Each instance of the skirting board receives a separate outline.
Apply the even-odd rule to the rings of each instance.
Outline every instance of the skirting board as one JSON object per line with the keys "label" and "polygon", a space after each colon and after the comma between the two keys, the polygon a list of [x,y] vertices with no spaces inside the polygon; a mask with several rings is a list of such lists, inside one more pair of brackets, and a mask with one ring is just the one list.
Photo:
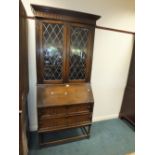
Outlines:
{"label": "skirting board", "polygon": [[[117,114],[111,114],[113,115],[109,115],[103,116],[93,117],[93,122],[103,121],[106,120],[118,118],[120,116]],[[33,124],[35,125],[30,125],[30,131],[36,131],[38,127],[36,126],[38,125]]]}
{"label": "skirting board", "polygon": [[114,119],[119,117],[119,114],[111,114],[113,115],[109,115],[103,116],[93,117],[93,122],[104,121],[105,120]]}

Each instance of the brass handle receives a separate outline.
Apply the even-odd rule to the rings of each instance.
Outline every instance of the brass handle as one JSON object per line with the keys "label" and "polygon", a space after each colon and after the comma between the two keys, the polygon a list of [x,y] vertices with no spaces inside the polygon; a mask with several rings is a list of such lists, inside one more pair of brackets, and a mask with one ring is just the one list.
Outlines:
{"label": "brass handle", "polygon": [[69,93],[65,92],[64,95],[67,95]]}
{"label": "brass handle", "polygon": [[54,95],[54,92],[49,93],[52,95]]}

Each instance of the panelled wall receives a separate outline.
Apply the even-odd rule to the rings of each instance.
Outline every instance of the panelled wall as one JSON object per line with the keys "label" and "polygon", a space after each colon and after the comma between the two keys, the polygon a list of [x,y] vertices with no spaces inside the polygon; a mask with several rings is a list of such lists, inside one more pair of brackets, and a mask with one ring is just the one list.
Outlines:
{"label": "panelled wall", "polygon": [[[121,107],[124,91],[126,84],[129,66],[132,51],[133,43],[133,36],[134,35],[105,30],[97,29],[96,28],[95,33],[94,52],[93,57],[92,74],[91,81],[95,102],[93,120],[95,121],[109,119],[118,117],[119,112]],[[28,17],[33,15],[30,7],[30,3],[44,5],[61,8],[79,11],[96,14],[100,15],[102,17],[97,23],[97,25],[107,27],[123,30],[130,31],[134,31],[134,0],[94,0],[77,0],[79,1],[71,0],[43,0],[22,0],[24,4],[27,11]],[[36,130],[37,128],[36,99],[36,62],[35,39],[35,21],[30,19],[28,21],[29,32],[28,36],[29,40],[29,96],[29,106],[30,130]]]}

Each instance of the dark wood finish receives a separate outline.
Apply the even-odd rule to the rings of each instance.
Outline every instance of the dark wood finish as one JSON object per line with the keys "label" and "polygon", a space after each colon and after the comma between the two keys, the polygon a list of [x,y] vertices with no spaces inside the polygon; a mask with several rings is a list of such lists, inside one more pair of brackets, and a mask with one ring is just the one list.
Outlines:
{"label": "dark wood finish", "polygon": [[59,127],[55,128],[51,127],[39,129],[38,131],[39,135],[41,133],[48,133],[52,131],[52,132],[59,131],[67,130],[81,127],[90,126],[91,128],[92,122],[90,123],[86,122],[88,123],[85,123],[73,125],[63,127]]}
{"label": "dark wood finish", "polygon": [[[39,34],[36,36],[37,48],[38,46],[37,54],[38,52],[37,56],[38,66],[37,64],[38,68],[37,66],[38,76],[37,75],[38,79],[38,83],[43,83],[48,84],[53,83],[58,84],[56,83],[61,83],[65,82],[66,72],[65,73],[66,63],[66,47],[67,37],[66,39],[67,32],[66,23],[61,21],[57,21],[51,20],[53,21],[43,20],[37,20],[36,27],[39,26],[40,29],[36,29],[36,34]],[[43,23],[54,24],[60,24],[64,25],[64,29],[62,30],[64,30],[63,45],[63,58],[62,71],[63,71],[62,75],[62,79],[58,80],[44,80],[43,75],[44,62],[43,53],[43,35],[42,37],[43,31],[42,29]]]}
{"label": "dark wood finish", "polygon": [[45,142],[41,142],[40,140],[40,145],[53,144],[60,144],[66,142],[83,139],[84,138],[89,138],[90,133],[90,129],[92,121],[93,104],[94,104],[93,96],[90,84],[88,83],[77,83],[69,84],[71,83],[67,84],[42,84],[38,85],[37,90],[38,123],[38,133],[42,133],[59,131],[68,129],[67,130],[75,128],[80,128],[78,127],[84,128],[89,125],[88,130],[84,129],[83,129],[85,133],[84,135],[77,136],[59,140],[55,141]]}
{"label": "dark wood finish", "polygon": [[23,110],[19,112],[19,149],[20,155],[28,155],[28,144],[27,133],[27,129],[26,114],[27,116],[26,111],[23,111]]}
{"label": "dark wood finish", "polygon": [[[114,28],[112,28],[101,26],[96,25],[95,28],[103,30],[114,31],[114,32],[125,33],[135,35],[135,32],[123,30],[118,29]],[[28,19],[36,20],[36,17],[31,16],[27,16]]]}
{"label": "dark wood finish", "polygon": [[27,35],[27,26],[26,13],[23,5],[21,1],[19,1],[19,149],[20,155],[26,155],[28,154],[28,150],[27,133],[27,111],[26,113],[27,107],[27,97],[29,89],[28,80],[28,54]]}
{"label": "dark wood finish", "polygon": [[[90,80],[91,72],[93,49],[96,20],[100,17],[95,15],[73,11],[48,7],[43,6],[31,5],[33,9],[36,21],[36,38],[37,80],[37,100],[38,122],[38,131],[39,135],[44,134],[48,132],[53,132],[73,129],[76,128],[81,128],[83,135],[75,137],[70,137],[66,139],[62,139],[58,141],[44,142],[44,144],[55,144],[79,139],[84,138],[89,138],[90,134],[90,130],[92,122],[92,117],[94,101],[92,91],[90,84]],[[42,139],[39,143],[42,145]]]}
{"label": "dark wood finish", "polygon": [[70,105],[60,106],[62,107],[56,106],[40,108],[38,109],[38,113],[39,117],[47,117],[55,115],[63,116],[67,115],[65,114],[72,115],[82,113],[86,113],[90,112],[91,106],[92,106],[91,104],[93,103],[88,104],[90,103],[85,103],[87,104],[79,104],[68,106]]}
{"label": "dark wood finish", "polygon": [[106,30],[117,32],[130,34],[135,35],[135,32],[128,31],[122,30],[111,28],[99,26],[96,25],[96,28]]}
{"label": "dark wood finish", "polygon": [[[49,141],[47,142],[42,140],[43,138],[42,134],[40,134],[39,138],[40,140],[40,144],[41,146],[50,145],[48,144],[53,145],[54,145],[66,143],[75,141],[76,140],[81,140],[87,138],[89,138],[89,135],[90,125],[82,127],[80,127],[80,128],[82,132],[82,134],[72,137],[63,138],[58,140]],[[87,126],[87,130],[86,128]]]}
{"label": "dark wood finish", "polygon": [[42,36],[41,31],[42,33],[40,21],[36,20],[36,52],[37,66],[37,81],[38,83],[42,83],[43,82],[43,78],[42,71],[43,70],[41,56],[42,51],[41,46],[42,48],[42,44],[41,40]]}
{"label": "dark wood finish", "polygon": [[55,8],[51,7],[35,5],[32,4],[31,6],[32,6],[35,17],[46,19],[58,20],[70,22],[83,23],[91,25],[96,25],[96,20],[100,18],[100,16],[86,13],[80,12],[69,10]]}
{"label": "dark wood finish", "polygon": [[[88,43],[86,47],[87,47],[86,66],[86,75],[85,79],[79,80],[75,79],[77,80],[73,80],[69,79],[69,76],[66,77],[68,77],[67,80],[68,78],[67,82],[75,83],[84,82],[90,82],[91,71],[92,61],[93,52],[94,38],[94,34],[95,30],[94,26],[81,24],[78,23],[78,24],[73,23],[68,26],[72,27],[73,26],[82,28],[87,29],[89,30],[88,37]],[[71,41],[69,37],[68,40],[68,46],[69,48],[70,46],[70,41]],[[70,49],[68,48],[68,56],[70,53]],[[70,28],[69,31],[68,36],[72,35],[70,33]],[[69,70],[65,73],[68,75],[69,75]],[[69,68],[69,64],[68,64],[67,68]],[[69,58],[68,57],[68,61],[69,63]]]}
{"label": "dark wood finish", "polygon": [[94,102],[92,92],[91,87],[89,83],[79,83],[79,84],[74,83],[70,83],[68,84],[54,84],[49,85],[41,84],[43,85],[38,85],[37,90],[37,101],[38,107],[46,107],[57,106],[70,105],[77,104],[92,103]]}
{"label": "dark wood finish", "polygon": [[37,89],[38,119],[38,125],[39,130],[47,130],[47,128],[53,128],[49,130],[56,130],[56,128],[63,128],[73,126],[78,126],[84,124],[91,124],[92,119],[93,105],[94,102],[91,87],[89,83],[75,84],[76,83],[72,84],[59,84],[49,85],[41,84],[43,85],[38,85]]}
{"label": "dark wood finish", "polygon": [[[45,83],[43,84],[48,84],[55,83],[55,84],[59,83],[76,82],[74,83],[85,82],[90,82],[91,69],[92,63],[93,48],[94,40],[94,35],[95,29],[94,27],[82,24],[68,23],[62,21],[58,21],[52,20],[53,21],[41,20],[36,20],[36,38],[37,64],[37,83],[40,84]],[[42,27],[43,23],[64,24],[64,31],[63,36],[64,34],[63,42],[64,40],[63,47],[63,61],[62,68],[63,72],[62,79],[60,80],[44,80],[43,75],[44,60],[43,55],[43,47],[42,49],[43,44],[42,31]],[[70,30],[71,26],[74,26],[82,28],[86,28],[89,30],[88,43],[87,47],[86,70],[86,75],[85,79],[71,80],[69,78],[69,65],[70,47],[70,40],[71,42],[70,35]]]}
{"label": "dark wood finish", "polygon": [[86,135],[78,135],[80,136],[68,137],[70,138],[61,139],[56,141],[44,142],[40,142],[40,146],[51,145],[55,145],[62,144],[75,141],[77,140],[81,140],[89,137]]}
{"label": "dark wood finish", "polygon": [[55,117],[57,116],[42,118],[44,117],[39,117],[39,129],[42,130],[49,128],[52,128],[54,130],[61,128],[73,126],[86,124],[90,124],[91,122],[91,113],[89,114],[78,114],[74,115],[76,114],[69,116],[70,115],[66,116],[59,116]]}
{"label": "dark wood finish", "polygon": [[120,118],[123,118],[130,122],[133,125],[135,125],[135,46],[133,49],[132,57],[131,61],[130,66],[128,77],[127,85],[125,91],[123,100],[121,109],[120,114]]}
{"label": "dark wood finish", "polygon": [[20,0],[19,11],[19,110],[22,110],[22,104],[21,106],[23,96],[27,95],[28,93],[29,87],[28,82],[29,84],[28,77],[28,48],[27,43],[28,45],[27,40],[27,26],[26,17],[26,13],[24,9],[23,5]]}

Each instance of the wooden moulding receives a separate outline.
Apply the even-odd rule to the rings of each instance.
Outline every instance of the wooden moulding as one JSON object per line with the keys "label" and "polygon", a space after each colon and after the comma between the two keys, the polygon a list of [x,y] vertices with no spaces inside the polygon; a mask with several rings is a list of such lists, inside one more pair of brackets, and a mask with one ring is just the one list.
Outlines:
{"label": "wooden moulding", "polygon": [[63,9],[51,7],[37,5],[31,4],[31,6],[33,10],[35,17],[40,18],[47,19],[51,19],[65,21],[71,22],[82,23],[93,25],[95,26],[96,24],[96,20],[100,18],[100,16],[92,14],[86,13],[70,10]]}
{"label": "wooden moulding", "polygon": [[122,33],[130,34],[135,35],[135,32],[123,30],[112,28],[107,27],[99,26],[96,25],[96,28],[99,29],[111,31]]}
{"label": "wooden moulding", "polygon": [[[135,35],[135,32],[124,30],[113,28],[112,28],[101,26],[96,25],[95,28],[103,30],[112,31],[116,32],[129,34],[134,35]],[[25,18],[33,20],[36,20],[35,17],[31,16],[26,16]]]}

